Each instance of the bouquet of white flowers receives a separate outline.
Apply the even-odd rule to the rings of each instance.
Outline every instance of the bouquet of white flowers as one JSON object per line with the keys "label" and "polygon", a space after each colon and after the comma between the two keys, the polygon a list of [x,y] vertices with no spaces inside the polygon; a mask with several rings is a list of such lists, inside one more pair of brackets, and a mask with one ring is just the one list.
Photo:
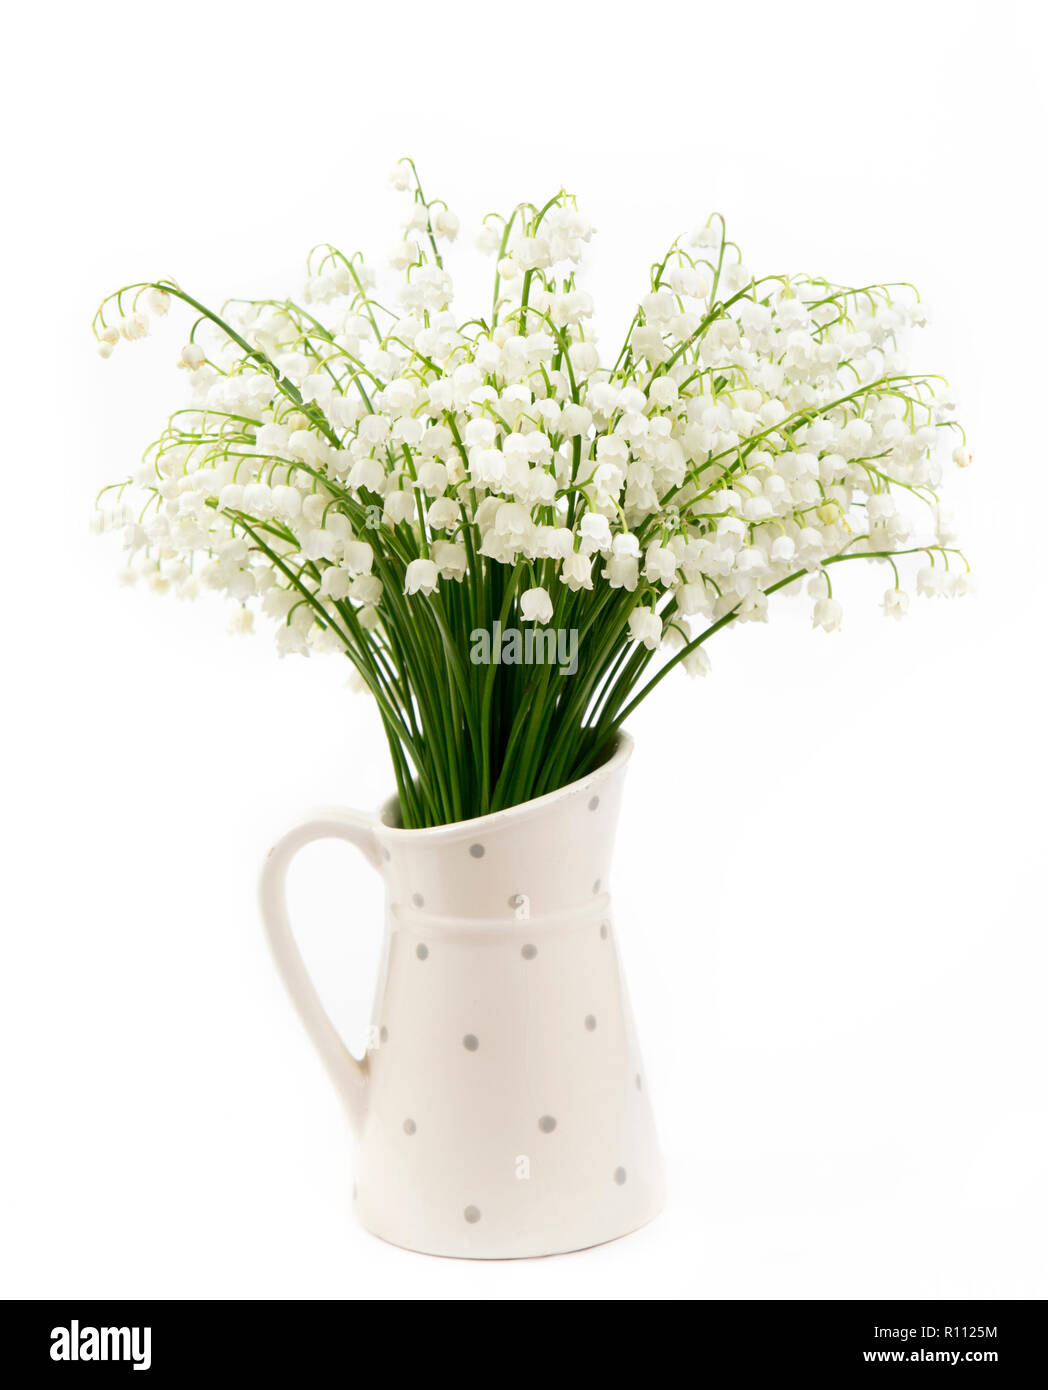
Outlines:
{"label": "bouquet of white flowers", "polygon": [[459,221],[443,202],[426,199],[410,159],[394,167],[393,184],[412,196],[403,238],[390,262],[405,275],[394,308],[383,303],[365,260],[325,244],[312,252],[302,300],[235,301],[214,312],[170,280],[128,286],[104,301],[93,323],[101,354],[147,333],[149,318],[179,299],[196,314],[180,359],[192,391],[130,477],[101,494],[103,525],[125,529],[133,573],[188,597],[202,587],[224,591],[237,605],[234,628],[250,630],[256,605],[277,622],[280,653],[343,652],[377,702],[393,759],[404,827],[426,827],[495,811],[560,787],[600,764],[623,721],[673,668],[704,674],[708,638],[729,624],[767,620],[770,595],[807,581],[816,626],[832,631],[842,620],[830,568],[849,559],[875,560],[891,571],[884,612],[900,618],[909,604],[896,559],[915,556],[920,594],[964,594],[971,580],[938,493],[941,439],[961,466],[970,460],[941,378],[909,373],[896,345],[900,331],[922,320],[911,286],[843,287],[811,276],[753,275],[717,215],[659,260],[616,358],[602,361],[588,327],[593,303],[575,273],[593,230],[567,193],[485,218],[478,244],[497,259],[490,309],[460,321],[440,248],[457,237]]}

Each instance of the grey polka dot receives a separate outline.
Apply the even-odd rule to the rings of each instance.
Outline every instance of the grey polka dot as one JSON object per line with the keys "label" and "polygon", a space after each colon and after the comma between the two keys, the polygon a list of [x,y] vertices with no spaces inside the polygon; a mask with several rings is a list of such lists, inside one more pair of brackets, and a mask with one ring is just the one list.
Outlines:
{"label": "grey polka dot", "polygon": [[525,944],[521,949],[521,955],[526,960],[533,960],[537,955],[537,947],[533,944]]}
{"label": "grey polka dot", "polygon": [[352,1189],[352,1196],[354,1201],[357,1200],[358,1195],[358,1191],[357,1184],[354,1182]]}
{"label": "grey polka dot", "polygon": [[479,1040],[474,1034],[466,1034],[462,1040],[465,1049],[472,1052],[476,1051],[479,1047]]}
{"label": "grey polka dot", "polygon": [[423,943],[419,943],[416,948],[416,955],[419,960],[422,961],[427,960],[429,953],[428,947]]}
{"label": "grey polka dot", "polygon": [[620,1166],[621,1167],[616,1168],[613,1174],[613,1179],[616,1184],[621,1186],[626,1182],[627,1176],[625,1168]]}
{"label": "grey polka dot", "polygon": [[463,1214],[466,1221],[471,1224],[474,1224],[480,1220],[481,1214],[479,1208],[474,1205],[469,1205],[464,1210]]}
{"label": "grey polka dot", "polygon": [[484,846],[478,843],[475,843],[470,846],[469,852],[472,857],[478,859],[484,856],[485,852]]}
{"label": "grey polka dot", "polygon": [[381,1026],[379,1036],[381,1044],[387,1042],[389,1035],[387,1027]]}
{"label": "grey polka dot", "polygon": [[635,1077],[635,1084],[638,1091],[642,1091],[642,1078],[640,1073],[637,1073]]}
{"label": "grey polka dot", "polygon": [[601,887],[601,881],[598,877],[594,882],[592,891],[594,895],[599,894]]}
{"label": "grey polka dot", "polygon": [[538,1120],[538,1126],[541,1132],[546,1133],[552,1133],[556,1128],[557,1122],[554,1116],[544,1115]]}
{"label": "grey polka dot", "polygon": [[385,860],[388,861],[391,859],[391,853],[388,847],[383,846],[382,852]]}
{"label": "grey polka dot", "polygon": [[600,936],[602,940],[606,940],[608,936],[608,925],[606,922],[602,922],[600,928]]}
{"label": "grey polka dot", "polygon": [[422,895],[416,892],[412,896],[412,902],[416,908],[422,908],[424,905],[424,899]]}
{"label": "grey polka dot", "polygon": [[416,1122],[410,1118],[406,1118],[403,1123],[404,1133],[410,1136],[415,1134],[417,1129]]}
{"label": "grey polka dot", "polygon": [[597,1026],[597,1021],[594,1015],[590,1014],[585,1017],[584,1022],[585,1028],[589,1031],[594,1031]]}
{"label": "grey polka dot", "polygon": [[591,811],[595,811],[599,805],[599,797],[595,795],[588,801],[588,809]]}

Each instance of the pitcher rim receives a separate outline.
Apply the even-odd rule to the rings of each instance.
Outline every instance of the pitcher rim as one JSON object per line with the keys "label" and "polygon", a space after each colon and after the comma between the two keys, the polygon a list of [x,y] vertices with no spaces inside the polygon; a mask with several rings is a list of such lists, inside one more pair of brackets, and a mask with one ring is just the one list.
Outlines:
{"label": "pitcher rim", "polygon": [[607,780],[627,762],[634,749],[634,740],[627,731],[620,729],[616,734],[615,748],[609,758],[583,777],[553,791],[506,808],[480,816],[431,827],[406,828],[391,824],[387,817],[399,813],[399,798],[395,793],[379,806],[375,816],[375,828],[380,837],[412,840],[450,838],[476,833],[479,827],[500,829],[533,813],[536,808],[546,808]]}

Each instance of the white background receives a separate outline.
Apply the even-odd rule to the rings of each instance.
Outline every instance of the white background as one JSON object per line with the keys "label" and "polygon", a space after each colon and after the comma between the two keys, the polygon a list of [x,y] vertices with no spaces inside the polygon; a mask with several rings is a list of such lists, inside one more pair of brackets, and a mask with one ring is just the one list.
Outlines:
{"label": "white background", "polygon": [[[7,1295],[550,1298],[1044,1297],[1048,1290],[1044,856],[1043,390],[1043,21],[1032,4],[661,6],[184,4],[60,6],[5,20],[4,482],[3,889],[0,1292]],[[751,267],[919,283],[933,316],[915,364],[951,377],[977,459],[947,479],[981,588],[973,601],[920,603],[901,626],[880,617],[881,572],[840,574],[846,626],[832,638],[810,632],[807,602],[779,601],[772,623],[718,637],[708,680],[673,679],[638,717],[614,886],[623,949],[670,1175],[670,1203],[658,1222],[626,1240],[572,1257],[489,1266],[404,1254],[362,1233],[350,1213],[351,1141],[339,1107],[280,988],[255,915],[255,870],[270,836],[311,803],[376,804],[390,788],[377,721],[336,661],[276,661],[269,638],[227,639],[224,612],[117,587],[118,545],[87,535],[94,490],[126,472],[180,396],[181,317],[102,364],[87,326],[101,295],[131,280],[170,273],[203,300],[296,288],[304,251],[324,238],[380,256],[394,240],[401,208],[384,184],[391,161],[406,152],[471,227],[484,211],[569,186],[600,228],[587,277],[610,346],[666,243],[721,208]],[[349,849],[317,847],[296,865],[292,899],[302,940],[349,1040],[362,1039],[376,962],[380,887]],[[470,235],[451,258],[464,286],[474,283]]]}

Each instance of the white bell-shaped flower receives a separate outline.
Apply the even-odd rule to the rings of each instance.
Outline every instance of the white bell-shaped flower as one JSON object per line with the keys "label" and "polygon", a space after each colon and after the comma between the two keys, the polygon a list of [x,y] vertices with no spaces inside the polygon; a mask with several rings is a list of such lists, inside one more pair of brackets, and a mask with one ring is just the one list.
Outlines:
{"label": "white bell-shaped flower", "polygon": [[552,619],[554,608],[549,594],[545,588],[539,587],[533,587],[523,592],[520,597],[520,607],[522,618],[526,621],[533,621],[546,624]]}
{"label": "white bell-shaped flower", "polygon": [[429,594],[436,590],[438,583],[438,569],[433,560],[426,558],[419,558],[409,563],[405,576],[404,592],[409,595],[418,593]]}

